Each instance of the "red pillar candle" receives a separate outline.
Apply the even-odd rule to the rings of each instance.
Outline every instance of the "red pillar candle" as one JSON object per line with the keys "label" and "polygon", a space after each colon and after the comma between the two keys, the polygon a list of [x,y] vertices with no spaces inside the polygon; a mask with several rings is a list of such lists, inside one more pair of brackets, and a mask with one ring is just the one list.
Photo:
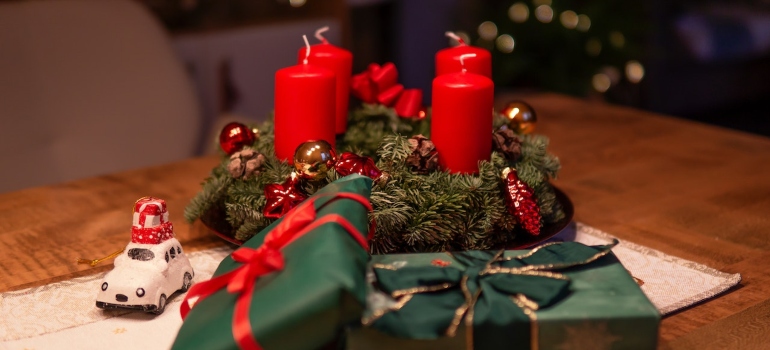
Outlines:
{"label": "red pillar candle", "polygon": [[[353,58],[351,52],[331,44],[320,34],[329,29],[327,26],[316,31],[316,37],[323,43],[311,46],[310,54],[307,58],[309,64],[320,66],[331,70],[336,76],[335,90],[336,94],[335,130],[336,134],[344,134],[347,128],[348,107],[350,96],[350,83],[352,72],[352,62]],[[303,62],[306,56],[306,48],[301,48],[298,53],[299,63]]]}
{"label": "red pillar candle", "polygon": [[276,156],[281,160],[293,163],[293,156],[296,149],[300,144],[310,140],[325,140],[334,147],[335,143],[335,73],[325,68],[305,62],[278,70],[275,76],[275,106],[274,141]]}
{"label": "red pillar candle", "polygon": [[478,174],[478,161],[490,159],[492,141],[494,85],[490,79],[482,75],[463,71],[436,76],[433,81],[432,88],[432,107],[431,138],[438,152],[440,169],[456,173]]}
{"label": "red pillar candle", "polygon": [[447,36],[456,40],[460,43],[458,46],[443,49],[438,51],[435,56],[436,77],[444,74],[461,72],[463,68],[460,62],[460,55],[475,54],[475,57],[466,56],[464,63],[467,72],[482,75],[488,78],[492,79],[491,56],[489,51],[480,47],[470,46],[465,43],[463,39],[451,32],[446,32]]}

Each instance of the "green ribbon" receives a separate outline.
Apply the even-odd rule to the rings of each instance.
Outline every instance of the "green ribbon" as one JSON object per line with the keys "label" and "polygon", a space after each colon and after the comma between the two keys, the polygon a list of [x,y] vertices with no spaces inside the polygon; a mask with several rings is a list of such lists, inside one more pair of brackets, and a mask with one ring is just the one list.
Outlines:
{"label": "green ribbon", "polygon": [[588,246],[574,242],[552,243],[541,246],[523,255],[512,257],[503,257],[504,252],[474,251],[451,253],[454,262],[447,267],[427,266],[409,266],[398,268],[391,265],[373,265],[379,288],[396,300],[395,305],[387,309],[377,310],[364,322],[383,332],[397,337],[413,339],[434,339],[444,336],[454,336],[461,324],[465,325],[467,344],[468,349],[496,349],[503,345],[529,344],[532,349],[538,349],[536,310],[554,305],[569,295],[570,279],[558,271],[588,264],[610,253],[617,240],[611,244],[603,246]]}

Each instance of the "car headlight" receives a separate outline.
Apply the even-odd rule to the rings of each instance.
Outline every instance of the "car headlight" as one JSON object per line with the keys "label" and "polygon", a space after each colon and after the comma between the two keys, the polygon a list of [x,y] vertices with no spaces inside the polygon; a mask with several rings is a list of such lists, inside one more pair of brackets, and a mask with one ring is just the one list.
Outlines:
{"label": "car headlight", "polygon": [[136,295],[139,297],[143,297],[145,294],[145,290],[142,288],[138,288],[136,292]]}
{"label": "car headlight", "polygon": [[103,282],[102,286],[101,284],[101,289],[102,291],[106,291],[108,287],[108,283],[107,282]]}

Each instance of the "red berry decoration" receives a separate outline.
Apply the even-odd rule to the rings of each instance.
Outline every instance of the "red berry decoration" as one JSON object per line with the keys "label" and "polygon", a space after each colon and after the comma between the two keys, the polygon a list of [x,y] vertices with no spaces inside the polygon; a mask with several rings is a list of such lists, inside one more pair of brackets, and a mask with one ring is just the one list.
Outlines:
{"label": "red berry decoration", "polygon": [[346,176],[355,173],[369,177],[374,180],[378,180],[382,174],[382,171],[377,168],[372,158],[365,156],[360,156],[351,152],[344,152],[339,157],[335,165],[335,171],[342,176]]}
{"label": "red berry decoration", "polygon": [[219,140],[221,148],[226,154],[231,155],[236,152],[241,150],[245,146],[250,146],[255,142],[257,137],[253,131],[245,125],[237,122],[231,122],[223,128],[219,136]]}
{"label": "red berry decoration", "polygon": [[265,186],[264,191],[266,199],[266,204],[263,210],[263,215],[268,218],[278,219],[296,206],[308,197],[302,190],[300,186],[300,179],[293,171],[290,176],[281,184],[270,184]]}
{"label": "red berry decoration", "polygon": [[505,195],[507,209],[510,214],[515,216],[520,225],[531,235],[539,235],[541,224],[541,217],[539,207],[534,196],[534,191],[518,177],[516,169],[510,168],[504,168],[503,173],[504,183],[506,188]]}

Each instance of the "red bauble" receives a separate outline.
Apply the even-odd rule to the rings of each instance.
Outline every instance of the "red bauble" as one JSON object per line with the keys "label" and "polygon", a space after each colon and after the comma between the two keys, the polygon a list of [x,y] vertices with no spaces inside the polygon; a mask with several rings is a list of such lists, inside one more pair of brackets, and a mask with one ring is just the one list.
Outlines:
{"label": "red bauble", "polygon": [[245,146],[251,146],[256,140],[256,134],[249,128],[243,124],[235,122],[231,122],[224,127],[221,132],[219,138],[220,146],[225,153],[229,155],[241,150]]}
{"label": "red bauble", "polygon": [[346,176],[355,173],[369,177],[374,180],[378,180],[382,174],[382,171],[377,168],[372,158],[365,156],[360,156],[354,153],[348,152],[344,152],[339,157],[335,165],[335,171],[342,176]]}
{"label": "red bauble", "polygon": [[541,220],[540,209],[535,199],[533,189],[520,180],[515,169],[511,168],[506,168],[503,172],[505,191],[506,206],[509,213],[515,216],[520,225],[531,235],[540,235]]}
{"label": "red bauble", "polygon": [[265,186],[264,191],[266,199],[266,204],[263,210],[263,215],[268,218],[278,219],[284,215],[308,197],[302,190],[300,186],[300,181],[297,174],[293,173],[281,184],[270,184]]}

